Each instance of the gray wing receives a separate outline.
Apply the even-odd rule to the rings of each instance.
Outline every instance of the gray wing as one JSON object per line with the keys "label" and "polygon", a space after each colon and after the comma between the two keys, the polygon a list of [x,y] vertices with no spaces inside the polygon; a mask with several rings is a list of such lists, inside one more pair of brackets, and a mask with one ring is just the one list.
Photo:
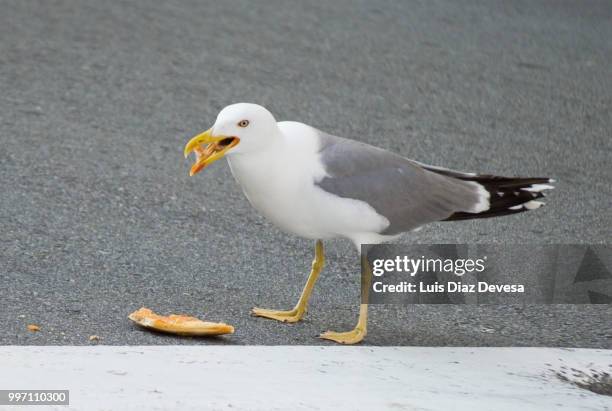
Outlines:
{"label": "gray wing", "polygon": [[328,175],[316,184],[324,190],[337,196],[364,201],[389,220],[391,224],[381,233],[392,235],[411,230],[424,224],[445,219],[457,212],[479,212],[483,204],[483,196],[486,192],[480,185],[428,171],[419,164],[396,154],[359,142],[318,132],[321,141],[320,156]]}

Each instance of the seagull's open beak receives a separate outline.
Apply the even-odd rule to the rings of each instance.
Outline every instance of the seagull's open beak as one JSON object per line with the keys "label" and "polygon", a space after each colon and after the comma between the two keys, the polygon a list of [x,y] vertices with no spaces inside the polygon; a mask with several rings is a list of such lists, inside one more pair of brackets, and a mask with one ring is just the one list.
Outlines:
{"label": "seagull's open beak", "polygon": [[184,154],[186,158],[193,150],[196,154],[196,161],[191,168],[190,172],[190,176],[194,175],[210,164],[224,156],[226,152],[238,144],[240,140],[238,137],[226,136],[212,136],[212,129],[210,129],[192,138],[186,145],[184,149]]}

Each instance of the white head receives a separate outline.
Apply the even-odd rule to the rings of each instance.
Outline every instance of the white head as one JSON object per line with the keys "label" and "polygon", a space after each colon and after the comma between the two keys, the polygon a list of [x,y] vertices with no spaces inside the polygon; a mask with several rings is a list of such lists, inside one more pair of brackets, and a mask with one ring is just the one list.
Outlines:
{"label": "white head", "polygon": [[185,147],[184,153],[186,157],[192,151],[196,152],[197,159],[191,170],[190,175],[194,175],[208,165],[224,156],[247,153],[263,149],[270,146],[279,133],[276,120],[268,110],[261,106],[249,103],[237,103],[226,107],[219,113],[213,126],[208,130],[192,138]]}

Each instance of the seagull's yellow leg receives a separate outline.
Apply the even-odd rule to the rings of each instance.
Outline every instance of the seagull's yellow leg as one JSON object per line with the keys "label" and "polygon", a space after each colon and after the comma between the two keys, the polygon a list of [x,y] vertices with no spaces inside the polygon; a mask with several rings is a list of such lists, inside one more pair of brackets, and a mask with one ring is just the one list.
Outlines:
{"label": "seagull's yellow leg", "polygon": [[362,263],[363,271],[361,277],[361,282],[362,302],[360,306],[359,316],[357,324],[353,330],[345,332],[339,332],[329,331],[322,333],[319,337],[323,339],[327,339],[342,344],[355,344],[361,342],[367,333],[368,304],[367,304],[371,282],[372,272],[365,253],[362,257]]}
{"label": "seagull's yellow leg", "polygon": [[251,312],[254,316],[258,316],[285,322],[293,323],[301,320],[305,313],[307,308],[307,304],[316,281],[324,265],[324,248],[321,240],[317,240],[315,247],[315,257],[312,263],[312,268],[306,284],[296,305],[292,310],[284,311],[257,308],[253,308]]}

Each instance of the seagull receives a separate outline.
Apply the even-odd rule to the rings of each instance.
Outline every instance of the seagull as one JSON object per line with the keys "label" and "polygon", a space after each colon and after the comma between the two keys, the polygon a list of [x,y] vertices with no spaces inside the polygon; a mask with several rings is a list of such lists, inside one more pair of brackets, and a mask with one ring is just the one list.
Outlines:
{"label": "seagull", "polygon": [[[294,324],[303,318],[315,283],[323,268],[325,259],[323,241],[338,238],[350,240],[360,255],[362,265],[368,271],[367,251],[362,251],[362,245],[374,245],[394,240],[431,222],[485,218],[516,214],[541,207],[545,190],[554,188],[550,178],[519,178],[460,172],[424,164],[364,143],[328,134],[303,123],[291,121],[278,122],[267,109],[257,104],[236,103],[222,109],[211,128],[191,139],[184,148],[185,158],[194,151],[197,158],[190,171],[191,177],[221,158],[226,158],[233,175],[251,205],[260,213],[283,231],[314,241],[314,258],[309,276],[297,303],[292,310],[253,308],[252,315]],[[368,303],[363,294],[356,328],[346,332],[325,331],[318,337],[344,344],[358,344],[367,334]],[[369,288],[370,271],[366,278],[364,287]]]}

